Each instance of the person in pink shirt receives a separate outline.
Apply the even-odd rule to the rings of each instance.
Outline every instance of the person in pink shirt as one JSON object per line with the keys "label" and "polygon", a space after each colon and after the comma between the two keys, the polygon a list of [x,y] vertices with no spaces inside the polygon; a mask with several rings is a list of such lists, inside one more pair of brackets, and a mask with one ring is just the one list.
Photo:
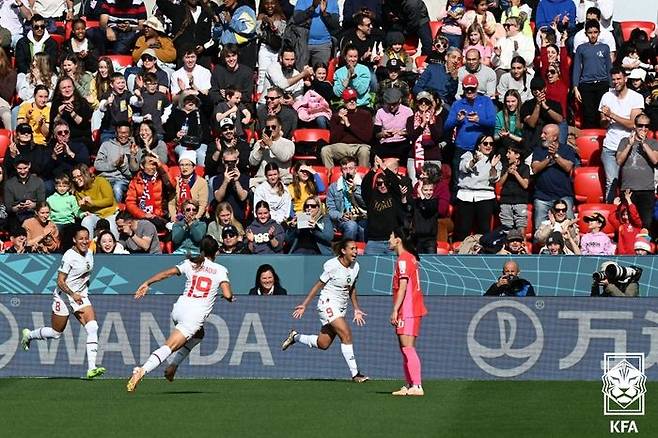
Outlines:
{"label": "person in pink shirt", "polygon": [[393,278],[392,292],[394,304],[390,319],[390,323],[395,327],[403,359],[406,384],[399,390],[391,393],[396,396],[424,396],[421,378],[421,363],[415,347],[420,331],[422,317],[427,314],[420,285],[419,266],[419,257],[416,251],[415,238],[409,231],[397,227],[391,234],[389,240],[389,248],[396,253],[398,257]]}
{"label": "person in pink shirt", "polygon": [[590,215],[584,217],[584,221],[589,225],[589,231],[581,237],[579,253],[583,255],[614,255],[616,247],[607,234],[601,231],[605,227],[606,221],[605,217],[599,212],[595,212]]}

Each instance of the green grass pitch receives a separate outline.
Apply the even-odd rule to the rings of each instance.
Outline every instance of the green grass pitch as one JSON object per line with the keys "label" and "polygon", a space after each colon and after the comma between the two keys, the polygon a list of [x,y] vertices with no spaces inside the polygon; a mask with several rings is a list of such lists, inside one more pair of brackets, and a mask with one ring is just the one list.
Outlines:
{"label": "green grass pitch", "polygon": [[[576,437],[580,438],[609,436],[609,418],[602,415],[601,382],[485,381],[424,381],[426,396],[421,398],[393,397],[389,393],[400,386],[400,381],[371,381],[360,385],[347,381],[309,380],[251,380],[183,379],[170,383],[162,379],[145,379],[134,394],[125,393],[125,380],[105,379],[90,381],[71,379],[0,379],[0,436],[7,437],[190,437],[425,437]],[[658,436],[658,383],[647,384],[646,415],[642,417],[626,417],[636,421],[641,436]]]}

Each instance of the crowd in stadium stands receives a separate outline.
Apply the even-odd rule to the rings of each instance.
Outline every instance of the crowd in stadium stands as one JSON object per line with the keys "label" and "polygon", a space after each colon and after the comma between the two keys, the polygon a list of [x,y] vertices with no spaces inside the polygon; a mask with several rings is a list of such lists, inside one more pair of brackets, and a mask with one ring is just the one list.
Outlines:
{"label": "crowd in stadium stands", "polygon": [[143,0],[98,0],[74,5],[73,0],[5,0],[0,2],[0,191],[0,234],[5,252],[60,253],[70,247],[72,225],[81,224],[92,232],[96,253],[194,253],[205,234],[213,236],[227,254],[329,254],[332,240],[353,238],[365,254],[389,254],[387,239],[396,225],[414,228],[421,253],[582,254],[653,254],[658,230],[656,199],[658,151],[658,91],[655,22],[615,22],[612,0],[450,0],[439,17],[430,17],[423,0],[346,0],[341,11],[336,0],[261,0],[257,8],[254,0],[157,0],[155,9],[147,12]]}

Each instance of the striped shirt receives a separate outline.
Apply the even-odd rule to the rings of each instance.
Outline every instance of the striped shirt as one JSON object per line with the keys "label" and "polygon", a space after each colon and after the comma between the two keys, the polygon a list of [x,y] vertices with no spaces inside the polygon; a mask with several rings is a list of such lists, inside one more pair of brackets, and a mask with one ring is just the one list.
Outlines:
{"label": "striped shirt", "polygon": [[117,4],[117,0],[105,0],[101,6],[101,14],[105,14],[108,15],[108,27],[113,27],[119,24],[124,23],[137,26],[140,20],[146,20],[147,16],[146,12],[146,8],[143,0],[134,0],[128,5]]}

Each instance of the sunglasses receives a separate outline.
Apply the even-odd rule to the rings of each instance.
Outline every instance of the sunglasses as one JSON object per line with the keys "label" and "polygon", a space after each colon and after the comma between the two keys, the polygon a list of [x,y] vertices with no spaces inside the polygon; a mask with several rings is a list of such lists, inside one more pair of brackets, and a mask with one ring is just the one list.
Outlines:
{"label": "sunglasses", "polygon": [[19,131],[18,134],[21,135],[31,135],[32,133],[32,131]]}
{"label": "sunglasses", "polygon": [[184,212],[195,212],[199,209],[193,207],[192,207],[185,208]]}
{"label": "sunglasses", "polygon": [[304,205],[304,209],[311,208],[317,208],[318,206],[318,205],[314,203],[315,204],[306,204]]}
{"label": "sunglasses", "polygon": [[60,131],[56,131],[56,134],[59,135],[67,135],[71,132],[68,130],[62,130]]}
{"label": "sunglasses", "polygon": [[557,74],[557,71],[555,70],[551,70],[553,69],[549,70],[546,72],[549,74]]}
{"label": "sunglasses", "polygon": [[645,124],[637,123],[636,126],[638,128],[648,128],[646,129],[650,128],[650,124]]}
{"label": "sunglasses", "polygon": [[36,30],[42,29],[40,30],[42,30],[46,28],[46,27],[45,23],[44,25],[33,25],[32,28]]}
{"label": "sunglasses", "polygon": [[142,59],[142,61],[155,61],[155,58],[151,56],[144,56],[140,59]]}
{"label": "sunglasses", "polygon": [[477,92],[477,88],[475,87],[465,87],[464,90],[465,93],[473,93]]}
{"label": "sunglasses", "polygon": [[275,100],[280,98],[280,96],[267,96],[266,95],[265,100]]}
{"label": "sunglasses", "polygon": [[350,100],[346,100],[345,103],[356,103],[356,99],[348,99]]}
{"label": "sunglasses", "polygon": [[376,186],[385,186],[385,181],[381,180],[379,180],[376,182]]}
{"label": "sunglasses", "polygon": [[221,128],[221,131],[229,131],[234,130],[234,126],[225,126]]}
{"label": "sunglasses", "polygon": [[494,144],[494,142],[492,141],[484,141],[480,143],[481,145],[488,146],[493,146]]}
{"label": "sunglasses", "polygon": [[278,128],[278,125],[265,125],[266,128],[274,130]]}
{"label": "sunglasses", "polygon": [[227,232],[224,232],[223,234],[223,238],[235,237],[239,236],[237,234],[231,231]]}
{"label": "sunglasses", "polygon": [[431,105],[431,102],[429,100],[423,99],[421,100],[419,100],[418,103],[420,105]]}
{"label": "sunglasses", "polygon": [[566,213],[567,209],[568,208],[556,208],[553,210],[557,213]]}

